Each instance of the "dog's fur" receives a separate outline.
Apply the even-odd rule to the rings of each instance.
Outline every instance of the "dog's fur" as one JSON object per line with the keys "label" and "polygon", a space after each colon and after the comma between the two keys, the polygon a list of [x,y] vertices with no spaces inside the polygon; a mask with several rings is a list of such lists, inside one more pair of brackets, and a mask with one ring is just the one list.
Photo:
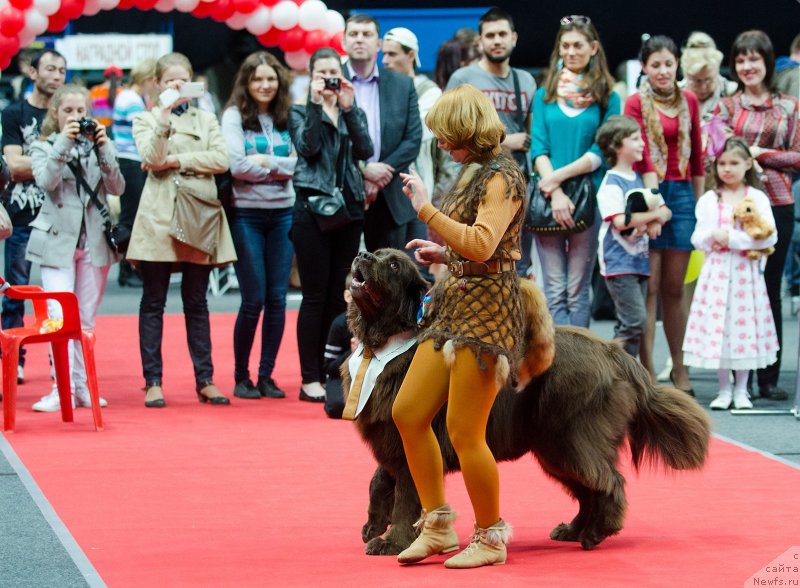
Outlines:
{"label": "dog's fur", "polygon": [[[497,396],[487,427],[487,441],[497,461],[514,460],[533,452],[547,474],[556,479],[579,504],[579,512],[569,524],[558,524],[551,533],[552,540],[577,541],[587,550],[621,530],[626,506],[623,477],[617,469],[618,452],[627,437],[635,467],[647,461],[676,469],[701,469],[707,454],[710,426],[708,417],[693,398],[674,388],[653,385],[648,373],[616,343],[603,341],[584,329],[563,327],[555,328],[555,353],[550,366],[548,326],[552,327],[542,295],[536,287],[523,281],[523,295],[528,324],[526,358],[520,371],[520,382],[533,377],[519,393],[506,386]],[[417,534],[412,525],[420,513],[420,503],[407,464],[401,439],[391,417],[392,405],[414,353],[414,347],[391,361],[377,381],[375,390],[355,423],[379,464],[370,483],[368,518],[361,531],[369,555],[397,554],[411,543]],[[427,286],[411,260],[399,250],[383,249],[374,254],[362,253],[353,261],[353,300],[348,313],[351,331],[370,348],[380,348],[389,336],[414,328],[419,301]],[[443,407],[432,424],[441,449],[446,473],[461,468],[445,427],[445,411]],[[350,377],[345,365],[343,371],[345,391],[349,390]]]}

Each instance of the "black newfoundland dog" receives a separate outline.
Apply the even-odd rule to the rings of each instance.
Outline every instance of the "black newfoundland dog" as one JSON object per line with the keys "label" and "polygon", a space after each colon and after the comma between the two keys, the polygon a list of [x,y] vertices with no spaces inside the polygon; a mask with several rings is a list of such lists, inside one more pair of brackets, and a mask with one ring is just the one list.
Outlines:
{"label": "black newfoundland dog", "polygon": [[[616,343],[604,341],[584,329],[553,326],[540,290],[524,280],[523,299],[528,325],[527,350],[519,372],[520,391],[505,386],[494,403],[487,429],[487,443],[498,461],[515,460],[532,452],[548,475],[556,479],[579,504],[579,511],[569,524],[558,524],[549,535],[553,540],[578,542],[588,550],[622,529],[626,507],[623,477],[617,469],[619,450],[627,438],[635,467],[647,461],[676,469],[700,469],[707,455],[710,427],[709,419],[693,398],[674,388],[654,385],[645,369]],[[369,487],[368,519],[361,531],[368,555],[395,555],[407,547],[417,535],[413,527],[421,508],[405,457],[402,442],[391,416],[392,405],[414,353],[413,347],[390,362],[378,378],[373,392],[354,424],[379,463]],[[411,260],[401,251],[383,248],[374,254],[362,253],[352,262],[352,293],[354,302],[348,312],[348,321],[353,334],[372,349],[380,349],[390,336],[415,328],[418,305],[428,286]],[[445,472],[459,471],[459,462],[447,434],[443,408],[432,424],[442,449]],[[345,395],[349,389],[350,379],[346,362],[343,371]]]}

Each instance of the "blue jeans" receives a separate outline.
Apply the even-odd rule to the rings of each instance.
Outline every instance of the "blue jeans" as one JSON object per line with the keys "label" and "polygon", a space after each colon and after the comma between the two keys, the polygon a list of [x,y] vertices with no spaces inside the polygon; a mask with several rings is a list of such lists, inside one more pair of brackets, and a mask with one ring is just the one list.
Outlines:
{"label": "blue jeans", "polygon": [[[28,226],[14,226],[12,235],[4,243],[4,279],[11,285],[29,285],[32,264],[25,259],[27,245],[31,234],[32,228]],[[3,329],[22,327],[25,307],[24,300],[16,300],[3,295],[2,300],[2,310],[0,317]],[[24,366],[24,359],[25,349],[20,349],[19,364]]]}
{"label": "blue jeans", "polygon": [[585,231],[576,234],[536,235],[538,253],[542,267],[543,287],[550,311],[556,325],[589,326],[591,309],[590,296],[592,272],[596,261],[600,223],[596,218],[592,226]]}
{"label": "blue jeans", "polygon": [[242,300],[234,327],[234,378],[238,382],[249,378],[249,360],[261,311],[264,310],[261,338],[261,352],[258,373],[259,379],[268,380],[272,375],[285,327],[286,298],[293,254],[293,245],[289,238],[292,222],[293,208],[275,209],[233,208],[230,217],[230,227],[238,258],[234,266],[238,280]]}

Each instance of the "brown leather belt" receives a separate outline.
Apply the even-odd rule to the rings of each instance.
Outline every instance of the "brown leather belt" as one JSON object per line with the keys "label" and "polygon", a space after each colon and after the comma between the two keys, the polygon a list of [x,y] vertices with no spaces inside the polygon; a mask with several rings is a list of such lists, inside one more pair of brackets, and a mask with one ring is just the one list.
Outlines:
{"label": "brown leather belt", "polygon": [[448,263],[448,268],[451,274],[456,277],[469,276],[500,273],[510,271],[515,271],[516,266],[514,260],[505,260],[491,259],[484,262],[462,261],[456,261]]}
{"label": "brown leather belt", "polygon": [[183,171],[178,171],[179,175],[186,177],[208,178],[211,177],[211,174],[196,172],[189,170],[185,170]]}

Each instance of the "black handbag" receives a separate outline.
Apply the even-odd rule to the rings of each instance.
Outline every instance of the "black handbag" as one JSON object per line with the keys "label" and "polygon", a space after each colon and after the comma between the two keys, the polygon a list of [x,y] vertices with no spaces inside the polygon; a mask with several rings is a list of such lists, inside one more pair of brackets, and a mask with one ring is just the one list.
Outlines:
{"label": "black handbag", "polygon": [[336,230],[350,223],[354,220],[347,208],[343,194],[345,170],[345,163],[344,150],[349,147],[348,141],[340,141],[340,147],[337,160],[337,170],[336,185],[330,194],[311,195],[307,199],[308,208],[322,233]]}
{"label": "black handbag", "polygon": [[548,234],[566,233],[573,234],[583,232],[594,224],[596,212],[596,190],[590,174],[583,174],[569,179],[561,184],[561,188],[571,200],[575,207],[572,215],[574,223],[574,227],[565,227],[556,222],[553,216],[550,198],[545,197],[538,186],[538,177],[532,178],[532,187],[529,207],[525,223],[526,227],[533,233]]}
{"label": "black handbag", "polygon": [[93,191],[83,176],[79,164],[77,165],[73,162],[67,162],[68,166],[75,176],[77,181],[76,185],[79,195],[81,187],[86,191],[93,205],[97,208],[103,219],[103,226],[104,236],[108,245],[115,253],[124,254],[127,250],[131,235],[131,229],[124,225],[116,224],[112,223],[109,211],[102,203],[97,196],[102,179],[98,183]]}

